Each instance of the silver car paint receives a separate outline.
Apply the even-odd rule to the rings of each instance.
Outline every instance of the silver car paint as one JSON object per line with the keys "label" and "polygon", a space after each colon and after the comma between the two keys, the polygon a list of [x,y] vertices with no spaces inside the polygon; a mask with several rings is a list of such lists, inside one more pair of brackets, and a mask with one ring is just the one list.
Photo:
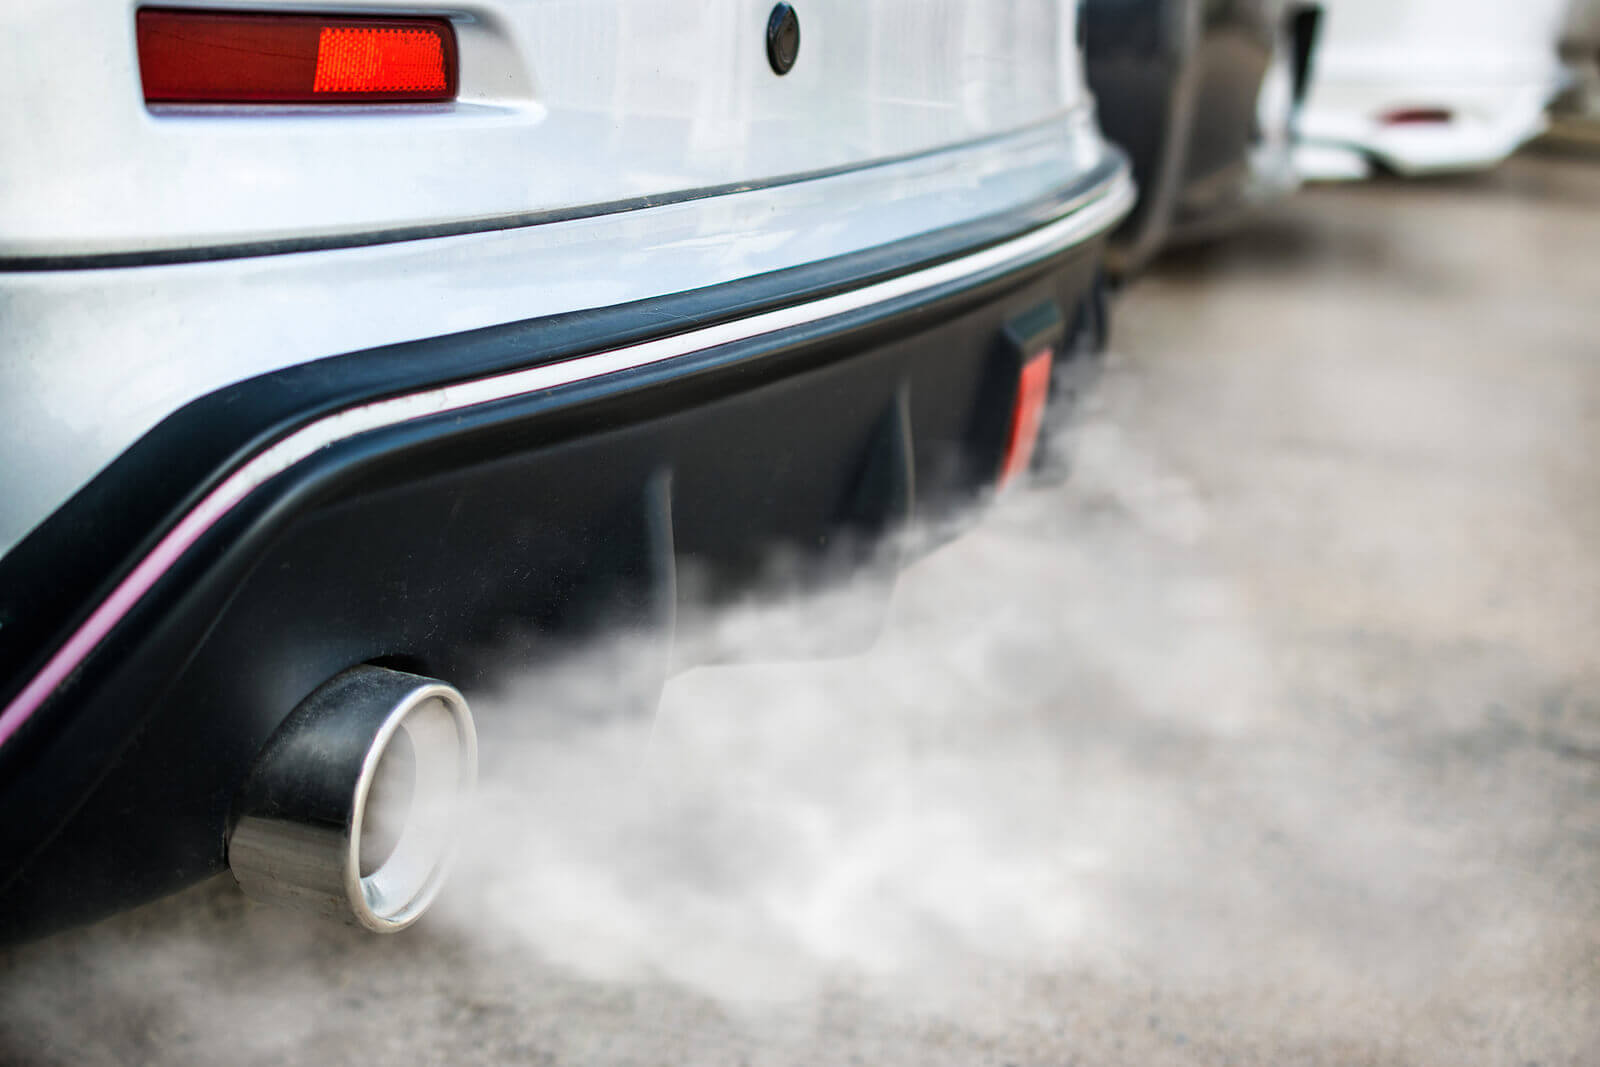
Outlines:
{"label": "silver car paint", "polygon": [[[0,31],[11,44],[0,81],[0,258],[193,247],[319,234],[346,234],[467,219],[483,219],[801,174],[939,148],[1038,122],[1084,100],[1070,0],[805,0],[797,5],[803,33],[799,61],[784,78],[770,71],[763,44],[770,0],[482,0],[454,4],[342,0],[323,9],[444,14],[458,28],[462,98],[457,104],[374,109],[147,108],[142,99],[134,37],[136,0],[25,0],[0,4]],[[281,9],[313,5],[188,0],[187,6]]]}

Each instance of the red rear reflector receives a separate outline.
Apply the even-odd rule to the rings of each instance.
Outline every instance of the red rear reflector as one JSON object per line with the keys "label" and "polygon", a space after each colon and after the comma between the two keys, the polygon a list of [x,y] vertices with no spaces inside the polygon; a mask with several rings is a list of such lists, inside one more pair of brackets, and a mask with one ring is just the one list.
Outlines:
{"label": "red rear reflector", "polygon": [[144,9],[137,14],[137,38],[145,100],[154,103],[313,103],[447,101],[457,94],[456,40],[449,21],[435,18],[353,18],[290,14],[247,14]]}
{"label": "red rear reflector", "polygon": [[999,477],[999,485],[1003,488],[1028,469],[1034,453],[1048,397],[1054,350],[1047,347],[1034,354],[1022,367],[1006,450]]}
{"label": "red rear reflector", "polygon": [[1380,122],[1385,125],[1414,125],[1447,124],[1451,122],[1453,117],[1452,112],[1446,109],[1411,108],[1393,110],[1380,116]]}

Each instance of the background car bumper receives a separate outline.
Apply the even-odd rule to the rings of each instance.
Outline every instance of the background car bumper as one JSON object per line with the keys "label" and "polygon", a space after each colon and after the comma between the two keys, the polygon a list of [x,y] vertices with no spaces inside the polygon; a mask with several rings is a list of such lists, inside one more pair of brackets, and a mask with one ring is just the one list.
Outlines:
{"label": "background car bumper", "polygon": [[[1496,165],[1546,128],[1545,109],[1560,85],[1553,71],[1550,76],[1498,84],[1464,78],[1460,83],[1413,84],[1403,81],[1342,84],[1331,82],[1319,88],[1314,104],[1301,119],[1301,132],[1306,144],[1296,160],[1306,178],[1324,180],[1362,177],[1368,172],[1364,160],[1373,160],[1398,173],[1412,175],[1487,168]],[[1408,110],[1438,111],[1449,117],[1435,123],[1385,123],[1383,115]]]}

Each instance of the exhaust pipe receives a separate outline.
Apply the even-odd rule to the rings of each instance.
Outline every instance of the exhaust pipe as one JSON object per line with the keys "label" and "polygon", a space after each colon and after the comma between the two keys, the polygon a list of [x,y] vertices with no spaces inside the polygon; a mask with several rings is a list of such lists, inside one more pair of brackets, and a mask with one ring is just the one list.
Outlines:
{"label": "exhaust pipe", "polygon": [[437,896],[452,858],[455,826],[476,779],[476,737],[470,713],[462,694],[443,682],[373,666],[360,666],[337,675],[306,698],[268,740],[236,798],[228,851],[228,864],[243,892],[255,899],[357,924],[376,932],[396,932],[416,921]]}

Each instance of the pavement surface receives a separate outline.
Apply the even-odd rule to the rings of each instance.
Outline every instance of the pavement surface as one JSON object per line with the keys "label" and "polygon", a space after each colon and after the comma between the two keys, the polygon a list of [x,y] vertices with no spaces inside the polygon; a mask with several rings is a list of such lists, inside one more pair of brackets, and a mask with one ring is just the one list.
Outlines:
{"label": "pavement surface", "polygon": [[[250,904],[224,879],[116,919],[0,955],[0,1061],[26,1063],[1014,1064],[1596,1064],[1600,1046],[1600,159],[1541,154],[1474,178],[1309,189],[1232,239],[1170,257],[1122,297],[1109,362],[1072,431],[1067,483],[1011,495],[974,533],[922,560],[901,580],[887,634],[869,654],[833,662],[698,669],[673,680],[654,720],[591,713],[628,648],[600,648],[559,677],[531,679],[479,704],[487,783],[481,824],[439,909],[406,935],[377,939]],[[711,623],[712,639],[735,643],[782,611],[755,602]]]}

